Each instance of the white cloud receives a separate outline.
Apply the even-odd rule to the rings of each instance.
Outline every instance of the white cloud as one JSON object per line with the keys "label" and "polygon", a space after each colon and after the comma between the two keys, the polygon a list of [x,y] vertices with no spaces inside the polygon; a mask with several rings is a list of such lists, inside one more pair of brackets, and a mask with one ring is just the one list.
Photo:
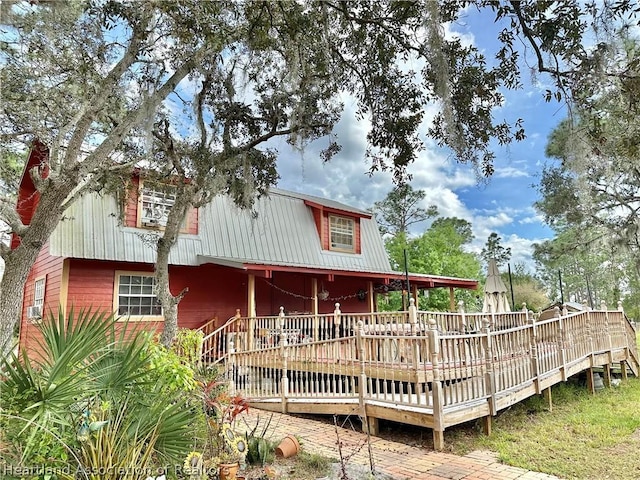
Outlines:
{"label": "white cloud", "polygon": [[530,177],[529,173],[523,168],[509,167],[500,167],[495,170],[494,177],[497,178],[513,178]]}

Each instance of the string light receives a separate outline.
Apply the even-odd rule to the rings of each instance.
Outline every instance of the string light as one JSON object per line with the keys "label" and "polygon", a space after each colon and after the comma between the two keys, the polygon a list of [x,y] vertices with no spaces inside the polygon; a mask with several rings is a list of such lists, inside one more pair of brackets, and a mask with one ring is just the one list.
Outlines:
{"label": "string light", "polygon": [[[320,298],[320,300],[333,302],[345,300],[353,298],[362,298],[364,291],[364,297],[366,297],[368,293],[363,290],[359,290],[357,293],[351,294],[341,296],[333,297]],[[262,280],[266,283],[273,288],[285,294],[293,297],[305,300],[314,300],[314,297],[306,296],[291,292],[281,288],[265,279]]]}

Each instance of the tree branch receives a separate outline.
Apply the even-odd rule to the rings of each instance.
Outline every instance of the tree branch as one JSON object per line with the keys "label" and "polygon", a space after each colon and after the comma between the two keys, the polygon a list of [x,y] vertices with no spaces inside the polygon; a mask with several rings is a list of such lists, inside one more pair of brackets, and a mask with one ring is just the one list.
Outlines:
{"label": "tree branch", "polygon": [[101,89],[81,106],[79,111],[72,121],[61,129],[61,133],[58,137],[58,142],[69,130],[74,129],[74,133],[68,143],[65,158],[73,163],[77,162],[79,153],[87,133],[97,114],[102,108],[107,100],[114,92],[115,87],[122,78],[124,74],[135,61],[141,49],[142,44],[148,33],[146,28],[151,20],[148,13],[140,24],[133,25],[131,40],[128,47],[120,61],[110,70],[101,85]]}
{"label": "tree branch", "polygon": [[[538,67],[538,71],[542,73],[548,73],[555,77],[561,78],[562,77],[568,77],[571,73],[575,73],[571,70],[561,71],[558,66],[554,69],[546,66],[540,49],[536,41],[534,32],[529,27],[525,20],[520,6],[521,2],[520,0],[510,0],[510,4],[512,5],[514,12],[522,29],[523,34],[534,51],[537,61]],[[557,58],[555,63],[558,65]]]}
{"label": "tree branch", "polygon": [[7,224],[10,228],[11,232],[21,237],[26,233],[29,227],[22,222],[22,220],[17,212],[14,204],[8,198],[0,198],[0,216]]}
{"label": "tree branch", "polygon": [[165,83],[139,105],[137,109],[132,110],[122,122],[112,130],[110,134],[79,166],[84,172],[89,172],[99,167],[101,163],[118,145],[129,132],[135,126],[148,116],[150,111],[155,111],[162,102],[176,87],[197,65],[201,57],[207,54],[208,50],[203,48],[199,53],[192,56],[188,60],[178,67]]}

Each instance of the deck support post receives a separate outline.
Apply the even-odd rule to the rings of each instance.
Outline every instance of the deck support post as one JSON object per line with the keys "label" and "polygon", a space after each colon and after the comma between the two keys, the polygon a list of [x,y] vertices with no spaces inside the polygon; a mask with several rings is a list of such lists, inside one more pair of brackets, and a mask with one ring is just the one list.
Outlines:
{"label": "deck support post", "polygon": [[376,306],[377,304],[376,299],[376,295],[373,281],[368,281],[367,284],[367,295],[369,312],[373,314],[376,310]]}
{"label": "deck support post", "polygon": [[591,367],[587,369],[587,387],[588,391],[592,394],[595,394],[595,388],[594,377],[593,379],[594,372],[592,367]]}
{"label": "deck support post", "polygon": [[611,388],[611,366],[608,362],[607,364],[603,365],[603,382],[605,387],[607,388]]}
{"label": "deck support post", "polygon": [[537,395],[541,393],[540,380],[539,364],[538,351],[538,335],[536,323],[534,317],[527,312],[529,326],[530,326],[529,333],[530,331],[530,346],[532,370],[533,374],[536,391]]}
{"label": "deck support post", "polygon": [[[420,365],[420,352],[418,324],[417,311],[417,307],[413,298],[411,298],[409,308],[409,320],[411,331],[411,338],[412,346],[411,344],[412,365],[415,377],[417,378]],[[417,383],[415,387],[415,392],[418,393],[419,389]]]}
{"label": "deck support post", "polygon": [[232,337],[228,341],[228,346],[226,366],[226,374],[228,381],[229,389],[229,393],[233,395],[236,391],[236,387],[234,377],[235,364],[236,362],[234,341]]}
{"label": "deck support post", "polygon": [[[334,327],[334,338],[336,339],[340,338],[340,332],[341,316],[340,303],[335,303],[334,316],[334,321],[333,319]],[[340,358],[340,342],[334,342],[334,358]]]}
{"label": "deck support post", "polygon": [[455,300],[454,289],[453,287],[449,287],[449,302],[450,312],[455,312]]}
{"label": "deck support post", "polygon": [[620,367],[622,380],[627,380],[627,369],[625,361],[621,361],[620,363]]}
{"label": "deck support post", "polygon": [[567,380],[566,369],[566,347],[567,343],[566,332],[563,320],[558,307],[556,307],[556,312],[558,320],[558,339],[557,341],[560,354],[560,364],[562,382]]}
{"label": "deck support post", "polygon": [[488,396],[488,398],[491,415],[495,416],[497,413],[496,401],[495,396],[496,391],[495,382],[495,375],[493,361],[493,355],[491,337],[491,323],[488,317],[483,317],[483,335],[482,340],[485,353],[485,363],[486,367],[485,374],[485,391]]}
{"label": "deck support post", "polygon": [[363,418],[363,432],[367,433],[372,436],[377,436],[379,433],[379,422],[378,418],[374,417],[367,416]]}
{"label": "deck support post", "polygon": [[[608,352],[608,356],[609,364],[613,363],[613,342],[611,336],[611,332],[608,311],[605,300],[601,300],[600,306],[600,310],[604,312],[604,327],[606,334],[606,343]],[[610,386],[605,378],[604,384],[608,387]]]}
{"label": "deck support post", "polygon": [[365,369],[364,350],[365,350],[363,334],[364,336],[364,323],[361,319],[357,325],[357,345],[360,363],[359,387],[358,389],[360,416],[362,423],[363,432],[367,433],[370,435],[377,435],[379,430],[378,419],[374,417],[368,417],[367,414],[366,402],[367,398],[367,385],[368,381]]}
{"label": "deck support post", "polygon": [[444,450],[444,400],[439,362],[440,341],[439,341],[436,321],[431,317],[428,322],[429,326],[428,334],[429,338],[429,348],[431,360],[433,377],[432,388],[433,416],[433,441],[435,450]]}
{"label": "deck support post", "polygon": [[458,303],[459,324],[456,327],[457,331],[462,334],[467,333],[469,329],[466,322],[466,317],[464,305],[464,301],[460,300]]}
{"label": "deck support post", "polygon": [[488,416],[483,417],[483,431],[484,435],[488,436],[491,435],[492,431],[492,418],[494,418],[490,415],[486,415]]}
{"label": "deck support post", "polygon": [[552,395],[552,391],[551,387],[549,387],[544,390],[544,397],[547,403],[548,407],[548,411],[551,412],[553,411]]}
{"label": "deck support post", "polygon": [[282,361],[282,375],[280,388],[281,394],[281,413],[287,413],[288,408],[287,404],[288,400],[289,387],[288,370],[288,360],[289,352],[287,346],[287,340],[284,334],[284,324],[285,322],[284,307],[280,307],[279,321],[280,339],[280,350]]}
{"label": "deck support post", "polygon": [[318,283],[317,278],[313,277],[311,286],[312,292],[312,313],[314,316],[312,321],[313,335],[313,341],[317,343],[320,339],[319,331],[320,333],[320,320],[318,316],[319,312],[318,299]]}

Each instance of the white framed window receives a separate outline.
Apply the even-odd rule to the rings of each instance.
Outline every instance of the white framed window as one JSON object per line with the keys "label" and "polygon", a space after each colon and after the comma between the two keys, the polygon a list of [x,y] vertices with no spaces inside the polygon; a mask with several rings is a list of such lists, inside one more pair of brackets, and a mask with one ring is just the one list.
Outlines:
{"label": "white framed window", "polygon": [[163,185],[151,183],[142,186],[140,190],[141,205],[140,218],[140,222],[141,226],[152,227],[162,227],[166,226],[169,213],[175,202],[175,187],[168,185]]}
{"label": "white framed window", "polygon": [[35,280],[34,285],[34,291],[33,306],[38,307],[42,309],[44,303],[45,295],[45,283],[46,277]]}
{"label": "white framed window", "polygon": [[352,252],[355,250],[355,222],[353,218],[330,215],[329,218],[330,240],[330,250],[334,250]]}
{"label": "white framed window", "polygon": [[158,317],[162,315],[162,308],[156,294],[156,279],[154,275],[141,273],[129,272],[116,272],[116,281],[115,309],[118,315],[138,317],[141,316],[154,317]]}

